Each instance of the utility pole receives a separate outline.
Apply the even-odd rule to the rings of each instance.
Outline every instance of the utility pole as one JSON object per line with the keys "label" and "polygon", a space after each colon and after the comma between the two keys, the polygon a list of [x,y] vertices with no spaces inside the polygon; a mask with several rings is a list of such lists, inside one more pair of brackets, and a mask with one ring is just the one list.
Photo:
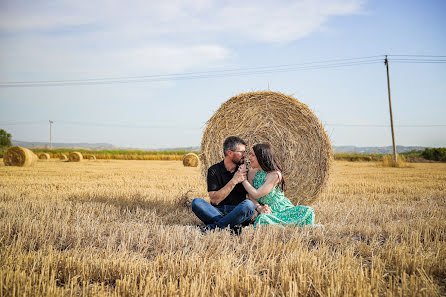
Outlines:
{"label": "utility pole", "polygon": [[50,128],[50,150],[52,150],[52,127],[53,121],[49,120]]}
{"label": "utility pole", "polygon": [[384,63],[385,63],[386,66],[387,74],[388,94],[389,102],[390,120],[391,124],[392,142],[393,146],[394,164],[396,165],[397,163],[397,158],[395,142],[394,131],[393,118],[391,100],[390,82],[389,77],[389,72],[388,59],[386,54]]}

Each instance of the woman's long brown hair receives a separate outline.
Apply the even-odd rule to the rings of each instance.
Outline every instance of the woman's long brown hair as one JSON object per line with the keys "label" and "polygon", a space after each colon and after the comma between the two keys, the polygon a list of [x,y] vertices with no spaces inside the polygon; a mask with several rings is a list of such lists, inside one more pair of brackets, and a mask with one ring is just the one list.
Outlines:
{"label": "woman's long brown hair", "polygon": [[271,145],[267,143],[261,143],[253,146],[253,150],[260,166],[265,172],[280,171],[281,173],[281,190],[284,191],[286,190],[286,183],[282,171],[281,166],[276,157],[274,153],[273,149]]}

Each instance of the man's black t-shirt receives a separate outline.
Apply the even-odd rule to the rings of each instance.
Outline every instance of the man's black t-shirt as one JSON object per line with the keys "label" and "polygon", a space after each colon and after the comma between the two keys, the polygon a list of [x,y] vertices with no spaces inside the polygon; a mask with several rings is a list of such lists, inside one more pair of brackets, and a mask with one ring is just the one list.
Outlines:
{"label": "man's black t-shirt", "polygon": [[[220,161],[222,162],[213,165],[208,169],[207,182],[208,188],[208,192],[213,191],[217,191],[224,187],[232,178],[238,169],[238,165],[235,171],[232,173],[226,169],[224,165],[224,161]],[[238,183],[225,199],[221,201],[218,205],[237,205],[246,199],[247,192],[241,183]]]}

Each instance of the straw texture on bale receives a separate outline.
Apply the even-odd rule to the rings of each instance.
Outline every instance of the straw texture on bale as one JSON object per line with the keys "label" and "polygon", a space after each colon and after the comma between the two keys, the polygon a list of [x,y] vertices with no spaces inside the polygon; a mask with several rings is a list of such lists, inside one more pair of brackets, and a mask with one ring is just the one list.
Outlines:
{"label": "straw texture on bale", "polygon": [[44,160],[48,160],[50,159],[50,155],[47,153],[40,153],[39,155],[39,159]]}
{"label": "straw texture on bale", "polygon": [[96,157],[93,155],[88,155],[87,154],[86,159],[91,160],[96,160]]}
{"label": "straw texture on bale", "polygon": [[277,92],[266,91],[245,93],[233,97],[224,103],[208,121],[205,128],[201,144],[201,170],[203,175],[207,176],[207,169],[212,165],[219,162],[224,158],[223,147],[224,140],[230,136],[239,136],[248,143],[247,150],[249,151],[253,145],[260,143],[270,143],[273,148],[282,167],[287,184],[286,196],[295,204],[310,204],[315,201],[327,184],[332,156],[332,148],[328,136],[319,120],[307,106],[294,98]]}
{"label": "straw texture on bale", "polygon": [[183,165],[187,167],[197,167],[199,163],[199,158],[196,154],[192,153],[187,153],[183,158]]}
{"label": "straw texture on bale", "polygon": [[68,157],[69,161],[72,162],[79,162],[83,160],[83,157],[81,153],[79,152],[71,152]]}
{"label": "straw texture on bale", "polygon": [[10,148],[4,153],[3,158],[4,164],[7,166],[18,166],[22,167],[33,166],[36,162],[38,158],[31,150],[24,148],[16,146]]}
{"label": "straw texture on bale", "polygon": [[67,161],[68,159],[67,155],[63,153],[61,153],[59,157],[60,160],[63,161]]}

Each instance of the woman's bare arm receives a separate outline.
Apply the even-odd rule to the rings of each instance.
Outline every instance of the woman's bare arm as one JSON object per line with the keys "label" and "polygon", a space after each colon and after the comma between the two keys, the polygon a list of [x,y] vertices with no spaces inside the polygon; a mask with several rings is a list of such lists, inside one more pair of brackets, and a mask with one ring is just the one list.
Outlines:
{"label": "woman's bare arm", "polygon": [[278,172],[274,171],[267,174],[265,182],[259,189],[255,189],[247,180],[243,181],[242,183],[248,193],[250,198],[257,199],[258,199],[264,196],[273,190],[273,189],[277,184],[279,180],[279,176]]}

